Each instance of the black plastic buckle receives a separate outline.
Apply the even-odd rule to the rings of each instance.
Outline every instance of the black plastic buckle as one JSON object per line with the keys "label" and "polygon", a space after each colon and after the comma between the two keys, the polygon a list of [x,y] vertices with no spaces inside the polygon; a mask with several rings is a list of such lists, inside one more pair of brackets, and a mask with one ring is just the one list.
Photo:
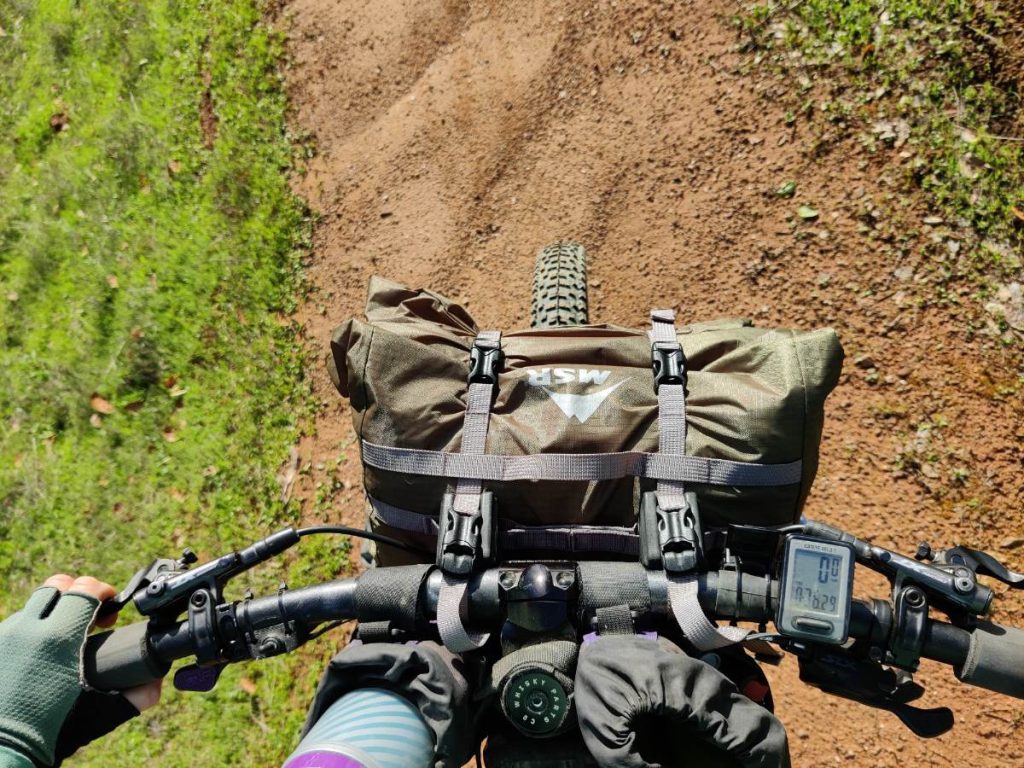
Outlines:
{"label": "black plastic buckle", "polygon": [[686,386],[686,376],[685,357],[681,347],[677,342],[663,341],[652,344],[652,365],[654,376],[654,389],[656,393],[662,384]]}
{"label": "black plastic buckle", "polygon": [[639,518],[640,556],[645,568],[676,573],[683,573],[699,569],[704,560],[702,532],[696,494],[688,491],[684,495],[686,506],[677,510],[663,510],[658,505],[655,491],[643,493]]}
{"label": "black plastic buckle", "polygon": [[486,347],[474,344],[470,352],[470,369],[467,381],[471,384],[478,383],[489,384],[496,387],[498,382],[498,375],[504,359],[504,355],[501,347]]}
{"label": "black plastic buckle", "polygon": [[472,573],[479,564],[491,562],[494,538],[493,494],[486,491],[481,494],[479,509],[473,514],[464,514],[454,510],[454,493],[444,494],[439,520],[439,530],[437,543],[436,564],[446,573],[464,575]]}

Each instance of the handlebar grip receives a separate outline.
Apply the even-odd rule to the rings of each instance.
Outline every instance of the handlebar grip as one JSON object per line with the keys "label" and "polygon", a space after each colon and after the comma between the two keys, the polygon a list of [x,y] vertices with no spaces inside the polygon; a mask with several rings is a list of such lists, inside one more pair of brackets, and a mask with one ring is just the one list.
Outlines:
{"label": "handlebar grip", "polygon": [[1024,630],[986,622],[980,622],[971,634],[969,649],[966,661],[956,672],[957,678],[963,682],[1024,700]]}
{"label": "handlebar grip", "polygon": [[89,686],[102,691],[120,691],[148,683],[164,677],[170,669],[170,664],[159,659],[152,653],[147,636],[148,622],[139,622],[126,627],[95,634],[88,637],[83,652],[83,669],[85,679]]}

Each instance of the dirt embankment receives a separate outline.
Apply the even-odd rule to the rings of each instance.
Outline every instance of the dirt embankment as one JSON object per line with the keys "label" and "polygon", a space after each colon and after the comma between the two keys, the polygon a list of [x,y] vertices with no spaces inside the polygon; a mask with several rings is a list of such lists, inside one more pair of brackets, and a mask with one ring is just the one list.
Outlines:
{"label": "dirt embankment", "polygon": [[[1016,567],[1024,567],[1024,550],[999,547],[1024,534],[1021,397],[1015,393],[1019,362],[982,334],[969,341],[970,289],[951,286],[966,308],[953,312],[930,301],[922,263],[913,247],[897,260],[859,231],[865,212],[898,187],[898,157],[866,160],[852,139],[813,159],[811,134],[799,121],[789,126],[782,100],[788,83],[746,73],[727,17],[737,9],[728,2],[675,2],[638,10],[629,2],[511,3],[296,0],[289,3],[293,65],[289,74],[297,127],[313,135],[318,151],[296,188],[321,215],[310,273],[314,291],[301,317],[317,346],[325,351],[332,326],[362,309],[367,279],[375,273],[462,299],[484,327],[520,327],[527,322],[530,276],[536,248],[551,240],[570,237],[586,245],[591,258],[591,319],[639,326],[651,306],[674,304],[684,319],[744,314],[765,325],[836,327],[848,351],[846,375],[829,404],[821,470],[808,513],[907,552],[920,540],[992,547]],[[926,706],[951,705],[959,720],[954,732],[934,741],[917,741],[893,716],[823,695],[800,684],[791,659],[771,672],[779,713],[790,729],[796,765],[896,766],[923,759],[940,762],[968,759],[976,768],[1024,763],[1024,704],[956,685],[947,669],[925,665]],[[319,366],[313,373],[321,405],[316,436],[301,447],[313,470],[299,490],[312,500],[316,481],[336,490],[332,515],[354,520],[362,514],[358,457],[345,407]],[[914,200],[903,215],[915,218],[924,238],[944,237],[941,227],[920,225],[928,211]],[[1007,599],[1002,619],[1024,624],[1021,599]],[[777,197],[773,191],[790,178],[798,183],[796,199]],[[802,202],[819,211],[816,220],[801,221],[793,215]]]}

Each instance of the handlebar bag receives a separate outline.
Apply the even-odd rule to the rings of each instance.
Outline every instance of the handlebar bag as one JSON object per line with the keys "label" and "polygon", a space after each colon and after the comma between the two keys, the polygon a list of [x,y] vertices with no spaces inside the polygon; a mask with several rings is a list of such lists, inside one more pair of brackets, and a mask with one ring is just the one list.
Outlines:
{"label": "handlebar bag", "polygon": [[[659,482],[646,471],[659,448],[659,410],[652,369],[652,342],[648,331],[608,325],[503,331],[500,342],[503,357],[486,426],[485,460],[502,462],[500,479],[483,479],[483,489],[492,493],[500,526],[538,526],[569,531],[583,527],[629,527],[635,525],[640,494]],[[685,455],[708,470],[690,477],[685,490],[696,492],[704,526],[734,523],[777,525],[797,520],[816,473],[825,399],[839,381],[844,350],[831,328],[807,332],[754,327],[749,320],[735,319],[679,326],[675,332],[685,360]],[[351,319],[334,330],[328,367],[334,385],[350,402],[354,428],[361,441],[372,528],[425,546],[432,537],[444,493],[458,483],[471,354],[479,329],[466,309],[443,296],[375,277],[371,280],[365,320]],[[786,468],[786,482],[732,481],[738,464]],[[546,473],[553,454],[568,454],[557,477]]]}

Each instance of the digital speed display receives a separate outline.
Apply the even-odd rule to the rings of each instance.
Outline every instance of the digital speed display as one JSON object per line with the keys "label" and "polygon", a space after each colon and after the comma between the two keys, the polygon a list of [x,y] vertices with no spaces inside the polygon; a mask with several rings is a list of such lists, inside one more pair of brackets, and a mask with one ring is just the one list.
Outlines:
{"label": "digital speed display", "polygon": [[780,579],[779,603],[775,625],[782,635],[841,645],[847,639],[851,601],[854,559],[853,549],[847,544],[791,535],[786,541]]}
{"label": "digital speed display", "polygon": [[844,558],[836,554],[820,553],[801,548],[795,551],[795,560],[789,590],[791,603],[801,608],[834,615],[838,615],[838,602],[841,590],[840,577],[843,572]]}

